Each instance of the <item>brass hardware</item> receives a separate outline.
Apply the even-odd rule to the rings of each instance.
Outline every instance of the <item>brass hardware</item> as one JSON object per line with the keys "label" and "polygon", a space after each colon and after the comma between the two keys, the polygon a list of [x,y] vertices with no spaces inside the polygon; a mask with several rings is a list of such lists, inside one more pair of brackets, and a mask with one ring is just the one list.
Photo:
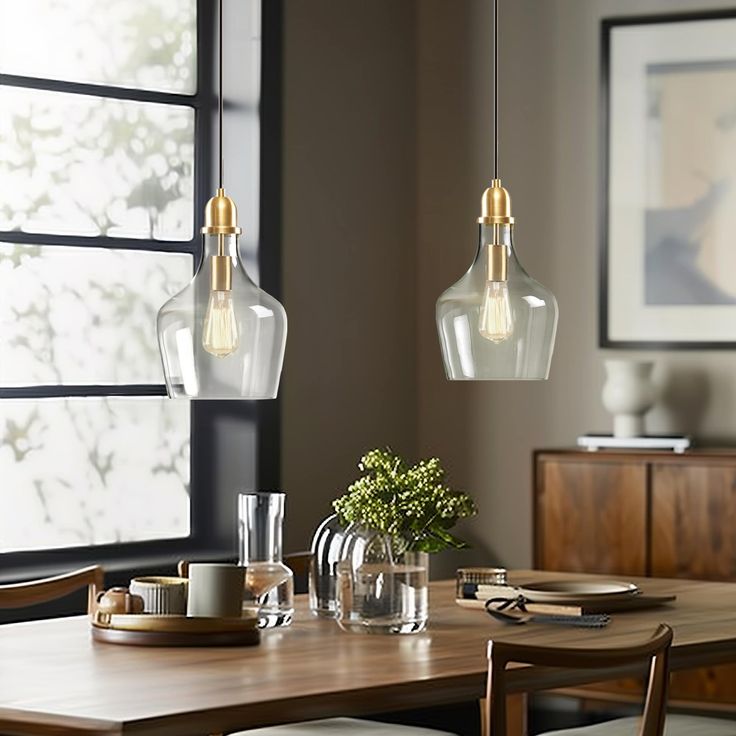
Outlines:
{"label": "brass hardware", "polygon": [[478,220],[479,224],[491,224],[498,225],[502,224],[513,225],[514,219],[511,215],[511,201],[509,193],[501,184],[500,179],[493,179],[490,187],[486,189],[482,197],[481,203],[482,213]]}
{"label": "brass hardware", "polygon": [[211,291],[230,291],[232,288],[232,263],[230,257],[225,255],[210,256],[211,264],[211,274],[210,285]]}
{"label": "brass hardware", "polygon": [[499,244],[492,244],[488,246],[488,263],[487,280],[493,282],[500,282],[507,281],[508,277],[507,273],[508,257],[507,246]]}
{"label": "brass hardware", "polygon": [[240,235],[242,231],[237,222],[237,208],[233,200],[226,195],[223,188],[218,188],[215,196],[208,201],[205,207],[205,223],[201,230],[201,234],[208,234],[229,235],[231,234]]}

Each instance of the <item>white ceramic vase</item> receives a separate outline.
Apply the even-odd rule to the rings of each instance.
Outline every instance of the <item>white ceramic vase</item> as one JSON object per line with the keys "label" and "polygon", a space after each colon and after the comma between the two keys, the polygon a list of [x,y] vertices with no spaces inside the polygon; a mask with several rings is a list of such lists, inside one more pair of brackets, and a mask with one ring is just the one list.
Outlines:
{"label": "white ceramic vase", "polygon": [[615,437],[639,437],[645,434],[644,416],[653,406],[657,398],[656,388],[652,380],[654,361],[618,359],[604,360],[607,378],[603,390],[602,397],[604,406],[614,416],[614,426],[613,433]]}

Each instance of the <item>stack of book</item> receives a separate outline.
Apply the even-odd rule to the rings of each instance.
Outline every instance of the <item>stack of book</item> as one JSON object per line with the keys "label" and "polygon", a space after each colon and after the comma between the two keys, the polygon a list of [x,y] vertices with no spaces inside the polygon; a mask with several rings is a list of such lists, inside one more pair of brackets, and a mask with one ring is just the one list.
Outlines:
{"label": "stack of book", "polygon": [[691,447],[691,438],[683,435],[668,435],[633,437],[618,437],[608,434],[589,433],[578,437],[577,445],[593,452],[600,449],[626,449],[649,450],[666,450],[681,454]]}
{"label": "stack of book", "polygon": [[[520,594],[519,589],[509,585],[488,585],[472,583],[465,583],[462,587],[462,596],[456,599],[457,604],[463,607],[470,608],[484,609],[486,601],[490,599],[518,599]],[[565,604],[536,603],[529,601],[524,604],[527,611],[538,614],[565,615],[582,615],[593,612],[582,606]]]}

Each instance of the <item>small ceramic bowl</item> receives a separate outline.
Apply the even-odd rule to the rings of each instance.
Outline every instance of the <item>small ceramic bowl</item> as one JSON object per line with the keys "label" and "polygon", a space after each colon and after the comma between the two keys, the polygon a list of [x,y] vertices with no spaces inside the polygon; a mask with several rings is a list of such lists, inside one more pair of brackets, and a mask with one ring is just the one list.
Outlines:
{"label": "small ceramic bowl", "polygon": [[185,615],[187,610],[187,589],[188,583],[187,578],[158,576],[140,577],[132,579],[130,585],[130,592],[143,598],[144,604],[144,613],[160,615]]}

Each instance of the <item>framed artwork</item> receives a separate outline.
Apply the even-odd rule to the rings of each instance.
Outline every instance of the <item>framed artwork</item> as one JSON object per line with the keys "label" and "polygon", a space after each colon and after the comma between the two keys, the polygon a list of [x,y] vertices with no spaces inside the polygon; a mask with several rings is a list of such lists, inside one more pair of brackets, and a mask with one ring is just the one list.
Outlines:
{"label": "framed artwork", "polygon": [[600,271],[600,345],[613,348],[736,349],[736,10],[719,12],[603,20],[602,29],[602,76],[603,172]]}

